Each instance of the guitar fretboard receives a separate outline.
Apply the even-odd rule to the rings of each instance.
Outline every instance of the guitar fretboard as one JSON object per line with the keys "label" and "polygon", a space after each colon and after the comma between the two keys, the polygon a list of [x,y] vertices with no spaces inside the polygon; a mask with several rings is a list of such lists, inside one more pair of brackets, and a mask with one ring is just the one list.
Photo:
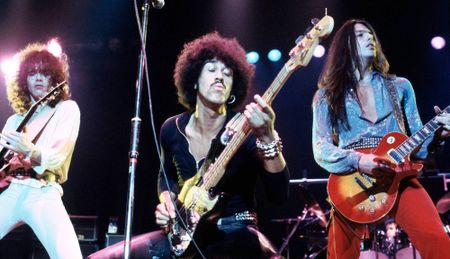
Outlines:
{"label": "guitar fretboard", "polygon": [[[249,134],[251,129],[247,119],[242,113],[239,116],[233,124],[232,128],[235,132],[230,141],[216,160],[208,169],[204,176],[202,187],[206,190],[208,190],[216,185],[222,177],[225,170],[219,170],[225,168],[229,161],[233,156]],[[269,105],[272,102],[281,89],[284,84],[293,72],[293,70],[289,70],[285,65],[278,74],[272,83],[266,91],[262,97]]]}
{"label": "guitar fretboard", "polygon": [[[391,156],[398,161],[401,161],[414,150],[420,145],[437,130],[441,127],[437,122],[435,117],[427,123],[420,129],[394,150],[395,153],[390,153]],[[443,110],[443,112],[450,113],[450,105]]]}

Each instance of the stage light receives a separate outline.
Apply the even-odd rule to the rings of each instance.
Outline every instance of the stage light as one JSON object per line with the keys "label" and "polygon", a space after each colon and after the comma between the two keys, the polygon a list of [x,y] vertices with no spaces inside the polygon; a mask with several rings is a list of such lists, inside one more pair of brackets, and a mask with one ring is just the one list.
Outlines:
{"label": "stage light", "polygon": [[267,56],[270,61],[275,62],[279,61],[282,55],[280,51],[277,49],[273,49],[271,50],[270,50]]}
{"label": "stage light", "polygon": [[47,50],[51,53],[56,57],[60,57],[62,53],[62,49],[61,46],[56,39],[51,39],[47,44]]}
{"label": "stage light", "polygon": [[321,58],[325,53],[325,48],[321,45],[317,45],[317,46],[314,51],[313,54],[313,56],[317,58]]}
{"label": "stage light", "polygon": [[11,77],[16,73],[19,68],[19,63],[17,59],[18,58],[12,57],[4,60],[1,64],[1,68],[6,78],[10,78]]}
{"label": "stage light", "polygon": [[444,38],[440,36],[436,36],[432,38],[431,43],[431,44],[434,49],[439,49],[437,50],[444,48],[446,44],[446,42]]}
{"label": "stage light", "polygon": [[247,61],[252,64],[254,64],[258,62],[259,58],[259,54],[255,51],[251,51],[246,54]]}

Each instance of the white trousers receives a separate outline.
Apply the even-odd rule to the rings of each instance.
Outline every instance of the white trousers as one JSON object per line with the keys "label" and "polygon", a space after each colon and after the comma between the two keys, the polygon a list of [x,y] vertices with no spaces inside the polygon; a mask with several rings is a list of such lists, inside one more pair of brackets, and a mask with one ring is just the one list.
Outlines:
{"label": "white trousers", "polygon": [[82,256],[79,244],[74,229],[67,212],[62,202],[59,191],[54,186],[47,186],[40,188],[36,188],[21,184],[15,183],[11,183],[9,187],[0,195],[0,240],[13,229],[25,223],[30,226],[45,248],[51,259],[81,259]]}

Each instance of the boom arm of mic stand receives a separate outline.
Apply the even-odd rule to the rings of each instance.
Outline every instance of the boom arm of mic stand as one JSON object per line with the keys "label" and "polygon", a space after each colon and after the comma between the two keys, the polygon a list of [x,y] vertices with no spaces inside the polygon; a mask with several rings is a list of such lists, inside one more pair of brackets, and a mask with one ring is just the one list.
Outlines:
{"label": "boom arm of mic stand", "polygon": [[139,60],[138,73],[136,84],[135,111],[134,117],[131,120],[131,131],[130,150],[128,154],[129,158],[128,185],[127,202],[126,209],[125,228],[124,255],[123,259],[128,259],[130,256],[130,245],[132,224],[134,207],[135,172],[136,170],[139,152],[138,150],[139,144],[140,129],[141,121],[140,114],[142,83],[146,57],[145,56],[145,50],[148,20],[149,6],[149,1],[145,0],[143,7],[142,23],[141,48]]}

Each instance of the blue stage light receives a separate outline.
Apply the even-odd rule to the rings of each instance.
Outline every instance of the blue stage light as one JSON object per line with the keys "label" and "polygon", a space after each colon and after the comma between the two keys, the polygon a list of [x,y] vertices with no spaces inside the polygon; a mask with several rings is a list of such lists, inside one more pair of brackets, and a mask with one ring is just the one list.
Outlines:
{"label": "blue stage light", "polygon": [[258,62],[259,58],[259,54],[255,51],[251,51],[246,54],[247,61],[252,64],[254,64]]}
{"label": "blue stage light", "polygon": [[277,49],[274,49],[270,50],[267,56],[270,61],[275,62],[279,61],[280,60],[282,55],[280,51]]}

